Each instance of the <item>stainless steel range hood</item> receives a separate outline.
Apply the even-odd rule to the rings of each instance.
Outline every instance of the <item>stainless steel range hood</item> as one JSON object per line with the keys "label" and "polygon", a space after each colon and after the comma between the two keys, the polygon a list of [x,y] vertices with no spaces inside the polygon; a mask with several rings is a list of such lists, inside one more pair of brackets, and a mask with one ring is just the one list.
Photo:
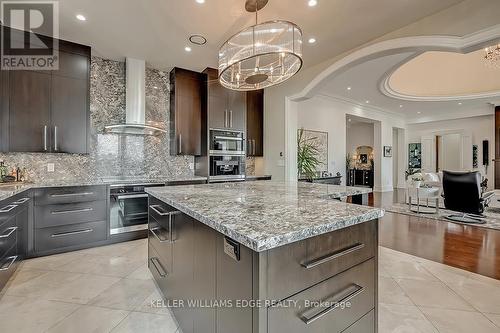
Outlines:
{"label": "stainless steel range hood", "polygon": [[158,123],[154,121],[146,121],[145,117],[146,111],[145,104],[145,69],[146,71],[145,61],[137,59],[127,58],[126,61],[126,119],[124,124],[116,124],[105,126],[105,132],[119,134],[144,135],[156,135],[166,132],[164,128]]}

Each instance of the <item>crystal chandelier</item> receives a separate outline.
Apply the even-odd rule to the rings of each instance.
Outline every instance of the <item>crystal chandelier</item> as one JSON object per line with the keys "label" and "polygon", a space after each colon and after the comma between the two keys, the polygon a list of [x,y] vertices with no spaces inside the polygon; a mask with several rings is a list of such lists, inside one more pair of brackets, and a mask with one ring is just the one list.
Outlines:
{"label": "crystal chandelier", "polygon": [[302,31],[298,26],[291,22],[281,20],[258,23],[258,11],[266,5],[269,0],[247,0],[245,6],[247,12],[255,12],[256,24],[245,29],[234,35],[222,45],[219,51],[219,81],[226,88],[239,91],[247,91],[261,89],[281,83],[295,75],[302,68]]}
{"label": "crystal chandelier", "polygon": [[488,47],[485,50],[486,54],[485,55],[485,59],[488,65],[495,68],[500,68],[500,44],[497,45]]}

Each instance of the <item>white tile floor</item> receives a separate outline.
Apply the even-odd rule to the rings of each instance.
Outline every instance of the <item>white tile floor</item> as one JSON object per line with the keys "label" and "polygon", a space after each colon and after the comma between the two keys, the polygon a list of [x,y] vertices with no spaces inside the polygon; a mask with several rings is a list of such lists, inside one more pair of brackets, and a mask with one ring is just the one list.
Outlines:
{"label": "white tile floor", "polygon": [[[151,332],[174,333],[178,332],[176,323],[168,309],[151,307],[151,300],[157,300],[161,298],[146,267],[147,249],[146,239],[125,243],[25,261],[7,287],[0,301],[0,332],[73,332]],[[384,248],[380,248],[379,291],[380,310],[379,315],[379,333],[416,333],[420,332],[459,333],[500,333],[500,281],[489,278]]]}

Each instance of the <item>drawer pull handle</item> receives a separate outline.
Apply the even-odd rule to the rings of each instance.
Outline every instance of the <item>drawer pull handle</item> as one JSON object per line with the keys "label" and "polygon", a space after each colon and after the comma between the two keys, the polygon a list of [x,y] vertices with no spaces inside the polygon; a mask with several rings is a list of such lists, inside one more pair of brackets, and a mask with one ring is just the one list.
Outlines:
{"label": "drawer pull handle", "polygon": [[319,319],[338,308],[338,304],[347,302],[351,300],[359,295],[366,289],[356,284],[353,284],[347,288],[343,291],[337,294],[342,294],[346,293],[350,289],[354,288],[354,290],[343,297],[337,301],[329,302],[329,304],[332,304],[314,315],[309,317],[303,314],[300,319],[307,325],[308,325]]}
{"label": "drawer pull handle", "polygon": [[150,262],[151,262],[155,269],[162,278],[166,277],[168,275],[161,264],[161,262],[157,259],[159,258],[154,257],[152,258],[150,258]]}
{"label": "drawer pull handle", "polygon": [[17,205],[9,205],[7,206],[3,207],[5,208],[0,209],[0,213],[7,213],[11,211],[17,207]]}
{"label": "drawer pull handle", "polygon": [[117,200],[135,199],[140,198],[148,198],[148,194],[137,194],[133,195],[125,195],[117,196]]}
{"label": "drawer pull handle", "polygon": [[167,216],[170,214],[167,212],[163,212],[158,209],[158,208],[162,208],[161,207],[160,205],[150,205],[150,208],[156,213],[161,216]]}
{"label": "drawer pull handle", "polygon": [[150,230],[155,237],[156,238],[157,238],[160,243],[170,242],[169,241],[169,239],[164,239],[160,238],[156,231],[162,228],[158,227],[156,228],[150,229]]}
{"label": "drawer pull handle", "polygon": [[14,202],[13,204],[20,205],[18,204],[22,204],[30,200],[30,198],[23,198],[19,200]]}
{"label": "drawer pull handle", "polygon": [[5,264],[2,265],[2,268],[0,268],[0,271],[6,271],[10,269],[10,268],[16,260],[17,260],[18,256],[10,256],[12,257],[7,257],[6,260],[10,260],[10,262],[7,267],[4,268]]}
{"label": "drawer pull handle", "polygon": [[77,213],[92,211],[93,211],[93,208],[84,208],[82,209],[71,210],[55,211],[51,211],[51,214],[54,215],[64,214]]}
{"label": "drawer pull handle", "polygon": [[50,196],[54,198],[68,197],[81,196],[93,195],[95,193],[93,192],[82,192],[80,193],[75,193],[57,194],[51,194]]}
{"label": "drawer pull handle", "polygon": [[365,243],[359,243],[352,246],[339,250],[327,255],[313,260],[303,264],[301,264],[304,268],[309,269],[313,268],[320,265],[336,259],[359,250],[365,247]]}
{"label": "drawer pull handle", "polygon": [[69,232],[57,233],[51,235],[52,238],[61,237],[72,235],[87,233],[93,232],[93,229],[90,228],[88,229],[81,230]]}
{"label": "drawer pull handle", "polygon": [[10,231],[6,234],[1,235],[0,238],[0,239],[7,238],[13,234],[18,228],[17,226],[15,227],[11,227],[4,230],[8,230]]}

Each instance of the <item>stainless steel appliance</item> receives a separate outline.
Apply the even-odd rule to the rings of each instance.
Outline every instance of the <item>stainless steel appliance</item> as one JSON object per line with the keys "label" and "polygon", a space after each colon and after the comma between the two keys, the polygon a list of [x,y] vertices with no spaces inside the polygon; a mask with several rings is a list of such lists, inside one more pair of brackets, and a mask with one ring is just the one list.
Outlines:
{"label": "stainless steel appliance", "polygon": [[147,230],[148,216],[148,196],[144,189],[147,187],[155,187],[166,186],[162,183],[157,183],[153,184],[118,184],[110,185],[110,235],[114,235],[142,230]]}
{"label": "stainless steel appliance", "polygon": [[210,138],[209,149],[209,182],[228,181],[236,181],[245,179],[245,163],[246,159],[245,154],[245,141],[244,132],[239,131],[211,129],[209,134]]}

